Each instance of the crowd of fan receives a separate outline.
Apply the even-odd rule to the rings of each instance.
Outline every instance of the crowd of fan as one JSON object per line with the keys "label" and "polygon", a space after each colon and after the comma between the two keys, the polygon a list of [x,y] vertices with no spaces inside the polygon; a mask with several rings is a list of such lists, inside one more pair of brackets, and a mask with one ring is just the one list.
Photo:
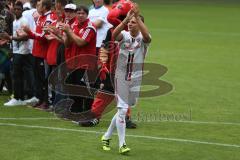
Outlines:
{"label": "crowd of fan", "polygon": [[[112,29],[118,25],[126,16],[131,7],[132,2],[128,0],[110,1],[112,0],[93,0],[93,5],[89,7],[82,5],[78,6],[71,1],[65,0],[30,0],[11,0],[0,2],[0,52],[1,56],[0,79],[0,90],[7,90],[12,95],[10,100],[3,105],[8,106],[30,105],[35,108],[47,111],[52,111],[58,102],[70,95],[56,93],[57,85],[50,89],[49,76],[63,63],[68,67],[68,72],[72,75],[65,77],[61,74],[66,84],[88,86],[104,89],[110,93],[114,93],[114,89],[111,81],[111,77],[109,73],[114,72],[111,63],[115,58],[110,56],[109,43],[112,39]],[[75,101],[72,107],[72,112],[81,112],[91,110],[95,117],[86,126],[92,126],[97,124],[107,106],[111,103],[114,98],[114,94],[104,94],[100,92],[91,97],[88,96],[79,98],[79,96],[72,95],[69,97]],[[86,83],[85,73],[89,70],[92,75],[97,70],[98,75],[97,81]],[[130,111],[128,111],[127,122],[127,127],[135,129],[136,125],[130,121]],[[70,87],[67,92],[72,92]]]}

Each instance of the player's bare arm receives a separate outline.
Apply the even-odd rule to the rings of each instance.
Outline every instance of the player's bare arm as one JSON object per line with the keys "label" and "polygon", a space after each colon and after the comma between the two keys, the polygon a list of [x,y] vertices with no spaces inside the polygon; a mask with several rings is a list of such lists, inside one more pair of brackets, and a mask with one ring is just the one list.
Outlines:
{"label": "player's bare arm", "polygon": [[135,3],[134,7],[133,8],[134,15],[136,19],[137,24],[138,22],[139,29],[143,37],[143,41],[146,43],[150,43],[151,41],[150,33],[149,33],[148,29],[141,19],[139,15],[140,15],[140,10],[138,4]]}
{"label": "player's bare arm", "polygon": [[127,15],[125,19],[115,28],[113,32],[113,36],[114,40],[119,41],[121,41],[123,37],[123,35],[121,33],[122,29],[123,31],[124,29],[130,20],[134,15],[134,14],[133,10],[130,10]]}

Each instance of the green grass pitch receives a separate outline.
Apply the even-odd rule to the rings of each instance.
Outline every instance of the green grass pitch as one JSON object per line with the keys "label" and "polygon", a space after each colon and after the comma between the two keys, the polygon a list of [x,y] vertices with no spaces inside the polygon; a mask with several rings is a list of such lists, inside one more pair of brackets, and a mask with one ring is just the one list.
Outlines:
{"label": "green grass pitch", "polygon": [[[133,114],[140,113],[145,117],[153,113],[161,119],[154,120],[150,118],[137,122],[138,126],[137,130],[127,130],[127,143],[132,150],[128,156],[118,155],[118,142],[117,135],[113,136],[111,152],[105,152],[101,150],[100,136],[107,128],[113,113],[106,114],[98,127],[91,128],[82,128],[70,122],[57,119],[53,114],[40,111],[26,107],[3,107],[3,103],[10,97],[2,94],[0,100],[0,160],[7,160],[240,160],[240,76],[239,72],[240,64],[240,23],[239,19],[240,11],[240,3],[232,1],[215,0],[211,1],[184,0],[164,1],[151,0],[153,1],[140,1],[140,7],[145,18],[153,39],[146,61],[160,64],[166,66],[169,71],[159,78],[170,83],[175,87],[170,93],[157,97],[140,99],[138,106],[133,110]],[[181,121],[159,117],[163,115],[185,115]]]}

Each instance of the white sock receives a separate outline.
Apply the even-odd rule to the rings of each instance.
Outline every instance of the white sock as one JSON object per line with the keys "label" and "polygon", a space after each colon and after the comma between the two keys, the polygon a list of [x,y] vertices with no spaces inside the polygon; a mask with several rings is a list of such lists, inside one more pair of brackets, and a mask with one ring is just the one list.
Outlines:
{"label": "white sock", "polygon": [[112,119],[112,120],[109,127],[107,131],[104,135],[104,136],[106,139],[110,139],[116,126],[116,122],[117,112]]}
{"label": "white sock", "polygon": [[119,140],[119,147],[122,147],[125,143],[126,145],[125,138],[126,123],[125,119],[127,111],[127,109],[119,108],[117,114],[116,120],[116,124]]}

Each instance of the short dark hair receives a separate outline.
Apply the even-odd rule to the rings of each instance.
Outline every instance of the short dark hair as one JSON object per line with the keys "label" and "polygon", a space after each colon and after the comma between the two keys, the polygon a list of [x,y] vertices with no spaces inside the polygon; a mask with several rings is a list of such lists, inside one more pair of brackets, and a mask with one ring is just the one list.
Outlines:
{"label": "short dark hair", "polygon": [[51,10],[52,6],[52,1],[50,0],[43,0],[42,3],[42,7],[45,6],[47,10]]}
{"label": "short dark hair", "polygon": [[22,8],[23,10],[23,3],[21,1],[17,1],[14,5],[14,6],[18,6]]}
{"label": "short dark hair", "polygon": [[81,5],[77,7],[77,11],[81,11],[82,10],[88,15],[89,14],[89,10],[86,6],[82,5]]}

